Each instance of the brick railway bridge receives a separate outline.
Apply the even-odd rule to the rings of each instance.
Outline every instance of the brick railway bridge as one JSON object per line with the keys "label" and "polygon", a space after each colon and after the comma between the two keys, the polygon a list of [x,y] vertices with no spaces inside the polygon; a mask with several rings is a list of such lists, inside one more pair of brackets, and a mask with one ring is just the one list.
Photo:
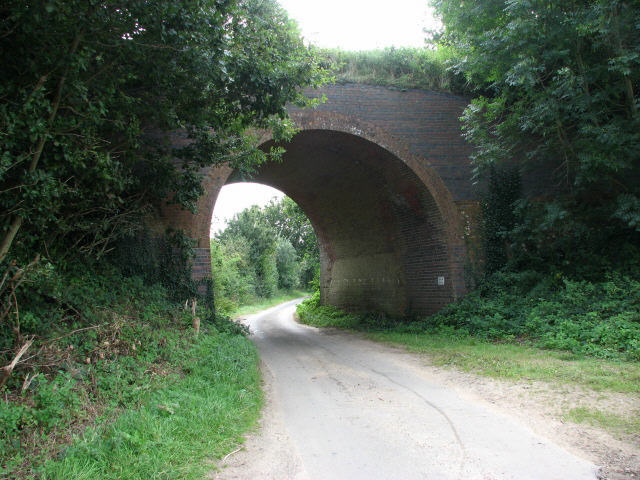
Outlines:
{"label": "brick railway bridge", "polygon": [[[470,147],[461,136],[459,118],[470,99],[450,94],[418,90],[399,91],[383,87],[348,84],[326,87],[309,95],[327,95],[328,101],[314,110],[289,109],[291,116],[301,131],[287,145],[283,163],[266,163],[250,181],[268,185],[280,190],[300,205],[312,223],[319,241],[321,261],[321,295],[323,302],[353,310],[374,310],[396,315],[430,315],[466,293],[465,267],[470,261],[479,213],[479,198],[471,182]],[[204,183],[206,194],[201,198],[195,215],[168,206],[162,213],[162,225],[181,228],[198,242],[197,257],[193,270],[196,280],[210,275],[209,244],[210,221],[218,193],[223,186],[240,180],[230,167],[215,167],[206,172]],[[266,137],[262,147],[268,148],[274,143]]]}

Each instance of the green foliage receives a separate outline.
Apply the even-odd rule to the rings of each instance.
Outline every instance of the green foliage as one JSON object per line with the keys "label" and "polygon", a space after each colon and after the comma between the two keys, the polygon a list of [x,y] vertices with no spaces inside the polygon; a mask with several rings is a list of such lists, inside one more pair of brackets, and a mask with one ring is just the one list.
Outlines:
{"label": "green foliage", "polygon": [[636,232],[640,232],[640,198],[634,195],[628,194],[622,194],[617,197],[617,208],[613,215],[613,218],[620,220],[627,225],[630,229],[634,229]]}
{"label": "green foliage", "polygon": [[638,186],[632,182],[638,166],[635,160],[640,152],[639,118],[636,97],[640,81],[640,35],[637,25],[640,20],[640,8],[633,2],[591,0],[587,2],[563,2],[514,0],[463,4],[449,0],[434,0],[434,4],[445,25],[444,41],[459,52],[456,68],[480,89],[486,89],[491,94],[477,97],[466,111],[463,122],[467,138],[476,145],[475,162],[480,167],[514,157],[529,162],[550,162],[557,170],[557,181],[571,189],[623,193]]}
{"label": "green foliage", "polygon": [[116,242],[107,258],[112,263],[126,276],[137,276],[143,278],[147,285],[160,284],[166,289],[171,299],[183,303],[186,299],[198,297],[197,286],[191,277],[192,261],[194,257],[193,242],[180,231],[169,231],[163,236],[153,235],[145,229],[131,236],[124,237]]}
{"label": "green foliage", "polygon": [[394,327],[400,320],[391,318],[382,313],[376,312],[353,313],[344,311],[331,305],[321,305],[320,300],[320,293],[318,289],[309,299],[305,300],[298,305],[296,312],[301,322],[307,324],[319,327],[332,327],[348,329],[366,330],[367,331],[384,329]]}
{"label": "green foliage", "polygon": [[280,202],[273,202],[262,208],[253,206],[235,215],[224,231],[211,240],[211,258],[217,309],[227,314],[233,312],[241,305],[254,302],[259,297],[269,298],[275,295],[278,290],[290,290],[301,286],[307,289],[319,269],[319,252],[316,238],[311,224],[298,205],[286,196]]}
{"label": "green foliage", "polygon": [[[514,213],[517,217],[514,231],[501,233],[517,267],[559,271],[585,278],[599,278],[608,270],[621,268],[625,262],[620,253],[639,243],[638,226],[640,199],[640,123],[637,94],[640,88],[640,7],[637,2],[601,0],[556,2],[548,0],[500,0],[488,2],[461,2],[454,0],[431,0],[446,27],[439,40],[454,50],[454,70],[464,75],[477,94],[462,117],[464,135],[474,146],[473,159],[478,176],[486,176],[488,167],[505,163],[516,164],[524,176],[546,172],[549,176],[549,187],[533,194],[554,197],[539,199],[538,204],[522,201]],[[504,259],[494,263],[495,251],[489,248],[488,272],[500,266]]]}
{"label": "green foliage", "polygon": [[597,282],[613,271],[618,271],[636,278],[640,267],[640,233],[631,228],[623,228],[617,221],[612,221],[610,205],[603,205],[586,200],[582,201],[570,198],[544,202],[536,202],[521,200],[515,203],[516,225],[508,234],[510,241],[509,248],[511,256],[508,268],[515,271],[532,269],[552,275],[558,274],[577,279],[585,279]]}
{"label": "green foliage", "polygon": [[30,404],[15,404],[11,402],[0,402],[0,451],[5,452],[1,456],[0,473],[2,473],[5,462],[10,465],[14,462],[7,455],[13,453],[20,453],[20,433],[25,430],[33,430],[45,433],[57,427],[64,427],[79,413],[80,397],[75,388],[75,381],[67,372],[62,372],[50,380],[43,375],[39,375],[31,382],[29,396]]}
{"label": "green foliage", "polygon": [[[0,365],[7,365],[22,345],[30,350],[18,361],[4,388],[0,425],[4,434],[0,451],[0,476],[32,478],[38,463],[56,448],[51,442],[61,441],[72,423],[78,429],[94,409],[113,409],[139,403],[164,378],[166,387],[179,377],[188,377],[188,366],[180,362],[193,344],[192,315],[176,302],[195,296],[195,286],[190,278],[191,241],[178,232],[156,237],[141,231],[143,220],[166,199],[192,210],[201,192],[202,167],[224,164],[245,172],[282,151],[262,152],[248,129],[271,128],[277,140],[289,137],[294,129],[286,116],[286,103],[309,104],[300,87],[319,84],[327,78],[311,50],[303,45],[297,28],[274,0],[116,1],[107,4],[77,0],[53,0],[35,3],[10,0],[0,6],[0,218]],[[224,338],[232,339],[243,330],[199,304],[198,318],[221,342],[207,346],[223,356],[208,365],[207,384],[216,385],[219,363],[228,359],[230,369],[242,364],[228,352]],[[236,434],[218,437],[223,443]]]}
{"label": "green foliage", "polygon": [[577,281],[559,277],[549,277],[533,270],[517,273],[497,272],[463,299],[446,307],[436,315],[420,320],[407,321],[400,319],[392,319],[379,314],[349,314],[332,307],[319,305],[319,294],[298,306],[298,314],[303,322],[319,326],[333,326],[371,331],[391,331],[403,333],[436,332],[448,331],[456,334],[469,335],[489,341],[510,341],[527,342],[542,348],[569,351],[576,354],[601,358],[640,361],[640,281],[616,273],[599,282]]}
{"label": "green foliage", "polygon": [[251,265],[249,255],[250,246],[247,240],[241,236],[234,236],[222,241],[211,239],[210,247],[212,266],[213,286],[217,311],[223,312],[228,314],[236,309],[240,305],[247,303],[256,296],[256,288],[257,280],[255,268]]}
{"label": "green foliage", "polygon": [[463,94],[468,90],[463,76],[451,70],[448,66],[453,60],[454,50],[445,46],[440,46],[436,48],[414,48],[408,47],[398,48],[392,47],[381,50],[350,52],[346,51],[325,49],[320,51],[320,55],[333,70],[337,81],[343,83],[361,83],[373,85],[380,85],[404,89],[409,88],[416,88]]}
{"label": "green foliage", "polygon": [[49,430],[58,425],[68,422],[73,416],[77,414],[80,403],[79,395],[74,390],[75,380],[67,373],[63,373],[48,381],[43,378],[38,379],[33,398],[34,407],[27,412],[32,415],[32,419],[22,418],[22,424],[26,425],[32,422],[36,427],[45,430]]}
{"label": "green foliage", "polygon": [[303,210],[290,197],[285,197],[279,201],[272,201],[262,209],[267,223],[276,231],[277,236],[286,240],[293,246],[298,256],[301,257],[308,253],[313,254],[318,250],[317,241],[313,227]]}
{"label": "green foliage", "polygon": [[275,260],[276,258],[276,267],[278,274],[278,288],[288,290],[295,288],[298,286],[300,278],[300,269],[295,248],[291,244],[287,239],[279,238],[276,245]]}
{"label": "green foliage", "polygon": [[[28,361],[20,361],[7,383],[0,404],[0,476],[11,478],[31,478],[45,459],[57,455],[69,429],[93,421],[91,412],[106,411],[106,418],[119,416],[120,409],[133,409],[146,405],[151,409],[157,409],[153,396],[173,389],[178,381],[188,382],[195,379],[189,376],[207,370],[205,378],[198,381],[211,384],[205,396],[215,406],[219,418],[235,418],[239,424],[228,425],[229,432],[216,434],[226,442],[219,448],[228,448],[237,428],[242,428],[257,414],[259,393],[255,353],[246,341],[237,337],[247,332],[224,317],[199,308],[196,314],[203,319],[201,336],[195,338],[192,327],[193,316],[181,304],[169,300],[167,290],[157,283],[151,285],[142,278],[125,275],[111,264],[103,262],[76,264],[64,271],[44,261],[28,277],[26,290],[17,291],[21,320],[19,333],[22,338],[35,338]],[[16,332],[12,325],[2,324],[0,328],[0,364],[6,365],[12,358]],[[220,382],[228,374],[238,391],[251,389],[250,402],[246,404]],[[104,441],[112,447],[122,433],[107,426],[96,430]],[[82,461],[85,468],[90,468],[96,457]],[[192,458],[184,458],[184,463],[192,463]],[[241,377],[232,377],[232,372],[238,372]]]}
{"label": "green foliage", "polygon": [[514,212],[515,203],[521,196],[521,188],[519,172],[514,169],[498,168],[492,166],[486,195],[482,203],[484,241],[485,245],[485,273],[493,273],[506,265],[509,254],[509,246],[511,242],[509,236],[516,223],[516,216]]}
{"label": "green foliage", "polygon": [[[305,288],[310,288],[313,278],[319,274],[320,263],[318,242],[312,224],[300,207],[290,197],[284,197],[281,201],[268,204],[263,211],[269,225],[274,229],[279,237],[289,242],[293,247],[298,258],[299,274],[299,284]],[[280,276],[287,274],[280,272]]]}
{"label": "green foliage", "polygon": [[468,77],[476,87],[489,89],[493,95],[476,99],[467,111],[465,122],[468,138],[480,147],[475,160],[481,164],[495,162],[501,158],[526,157],[534,161],[549,159],[559,166],[562,179],[568,186],[589,188],[628,173],[639,150],[637,100],[634,96],[640,80],[640,34],[637,28],[640,10],[634,2],[591,0],[587,2],[553,2],[545,0],[529,1],[517,0],[462,4],[448,0],[435,0],[434,4],[445,25],[444,40],[459,51],[457,69]]}
{"label": "green foliage", "polygon": [[248,340],[240,336],[219,333],[211,329],[181,348],[169,352],[169,365],[183,374],[157,380],[153,385],[139,379],[127,387],[138,390],[126,405],[132,407],[123,412],[112,422],[106,422],[88,430],[59,456],[48,461],[41,472],[42,479],[94,479],[137,479],[160,478],[170,469],[174,478],[199,479],[211,468],[210,459],[220,457],[230,450],[241,434],[256,421],[260,409],[262,396],[255,348]]}
{"label": "green foliage", "polygon": [[286,102],[307,103],[299,87],[321,83],[326,77],[310,49],[303,45],[297,28],[274,0],[121,1],[99,6],[83,0],[54,0],[34,4],[11,0],[3,3],[0,24],[0,60],[5,67],[0,72],[0,262],[10,250],[12,258],[31,259],[38,250],[57,261],[79,253],[101,258],[113,241],[135,232],[150,209],[171,195],[174,202],[192,210],[201,192],[201,166],[226,163],[245,171],[268,158],[244,132],[248,127],[269,128],[284,138],[292,132],[285,111]]}
{"label": "green foliage", "polygon": [[258,287],[257,292],[259,296],[269,298],[273,296],[277,291],[279,280],[279,275],[276,257],[276,252],[272,249],[266,249],[259,259],[258,268]]}
{"label": "green foliage", "polygon": [[570,280],[559,275],[551,277],[530,270],[518,273],[496,273],[476,290],[459,302],[446,307],[442,312],[424,321],[425,327],[448,325],[486,339],[527,339],[544,348],[567,350],[577,354],[640,361],[640,282],[627,276],[612,274],[598,282]]}

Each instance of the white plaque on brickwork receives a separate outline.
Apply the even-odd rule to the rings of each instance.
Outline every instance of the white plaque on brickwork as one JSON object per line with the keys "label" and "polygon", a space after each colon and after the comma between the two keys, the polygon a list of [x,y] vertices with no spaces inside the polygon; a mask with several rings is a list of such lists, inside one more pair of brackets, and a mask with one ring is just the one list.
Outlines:
{"label": "white plaque on brickwork", "polygon": [[437,282],[438,286],[444,286],[445,284],[445,277],[443,276],[438,276],[437,278]]}

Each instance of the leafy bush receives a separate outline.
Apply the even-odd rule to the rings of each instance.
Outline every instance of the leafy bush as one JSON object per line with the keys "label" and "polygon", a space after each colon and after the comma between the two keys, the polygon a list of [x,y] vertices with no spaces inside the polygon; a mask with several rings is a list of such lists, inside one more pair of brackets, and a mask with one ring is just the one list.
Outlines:
{"label": "leafy bush", "polygon": [[279,278],[275,250],[268,249],[260,256],[258,266],[258,285],[257,292],[260,297],[270,298],[275,294],[278,288]]}
{"label": "leafy bush", "polygon": [[515,339],[528,340],[541,347],[565,350],[594,357],[640,360],[640,281],[618,273],[611,274],[603,281],[571,280],[560,276],[550,277],[537,272],[527,271],[519,273],[499,272],[490,277],[479,289],[460,301],[447,307],[437,315],[423,321],[426,327],[441,325],[451,326],[487,339]]}
{"label": "leafy bush", "polygon": [[172,300],[180,301],[197,296],[197,287],[191,277],[191,268],[194,255],[194,241],[180,231],[169,230],[163,235],[153,235],[147,229],[118,240],[108,258],[127,277],[137,276],[142,278],[147,285],[159,284],[165,287]]}
{"label": "leafy bush", "polygon": [[276,264],[278,275],[278,288],[289,290],[297,287],[300,280],[300,266],[298,262],[297,253],[289,240],[279,238],[276,244]]}
{"label": "leafy bush", "polygon": [[427,332],[471,335],[488,340],[526,342],[545,348],[571,351],[576,354],[603,358],[640,361],[640,281],[618,273],[611,274],[603,281],[570,280],[561,276],[552,277],[535,271],[518,272],[496,272],[465,298],[448,306],[436,315],[421,320],[393,319],[377,314],[359,314],[347,313],[333,307],[319,305],[319,294],[299,305],[298,314],[302,321],[315,325],[368,330],[391,330],[401,332]]}

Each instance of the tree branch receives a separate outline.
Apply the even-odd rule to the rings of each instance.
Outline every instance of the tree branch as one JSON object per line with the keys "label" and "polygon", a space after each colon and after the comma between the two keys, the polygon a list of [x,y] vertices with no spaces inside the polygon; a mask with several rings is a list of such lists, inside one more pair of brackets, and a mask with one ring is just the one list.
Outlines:
{"label": "tree branch", "polygon": [[[9,251],[14,240],[24,220],[22,216],[14,216],[8,231],[0,244],[0,262],[4,260]],[[68,66],[59,81],[53,103],[51,112],[47,121],[48,127],[50,129],[56,117],[60,104],[62,94],[68,73],[69,68]],[[27,171],[31,174],[37,167],[49,134],[45,133],[40,138],[38,142]],[[82,39],[82,34],[77,34],[72,43],[69,54],[74,55],[77,50]],[[34,90],[35,92],[46,80],[46,76],[42,76]]]}
{"label": "tree branch", "polygon": [[19,350],[14,358],[11,363],[0,369],[0,388],[2,388],[10,377],[15,367],[33,343],[33,337],[25,342]]}

